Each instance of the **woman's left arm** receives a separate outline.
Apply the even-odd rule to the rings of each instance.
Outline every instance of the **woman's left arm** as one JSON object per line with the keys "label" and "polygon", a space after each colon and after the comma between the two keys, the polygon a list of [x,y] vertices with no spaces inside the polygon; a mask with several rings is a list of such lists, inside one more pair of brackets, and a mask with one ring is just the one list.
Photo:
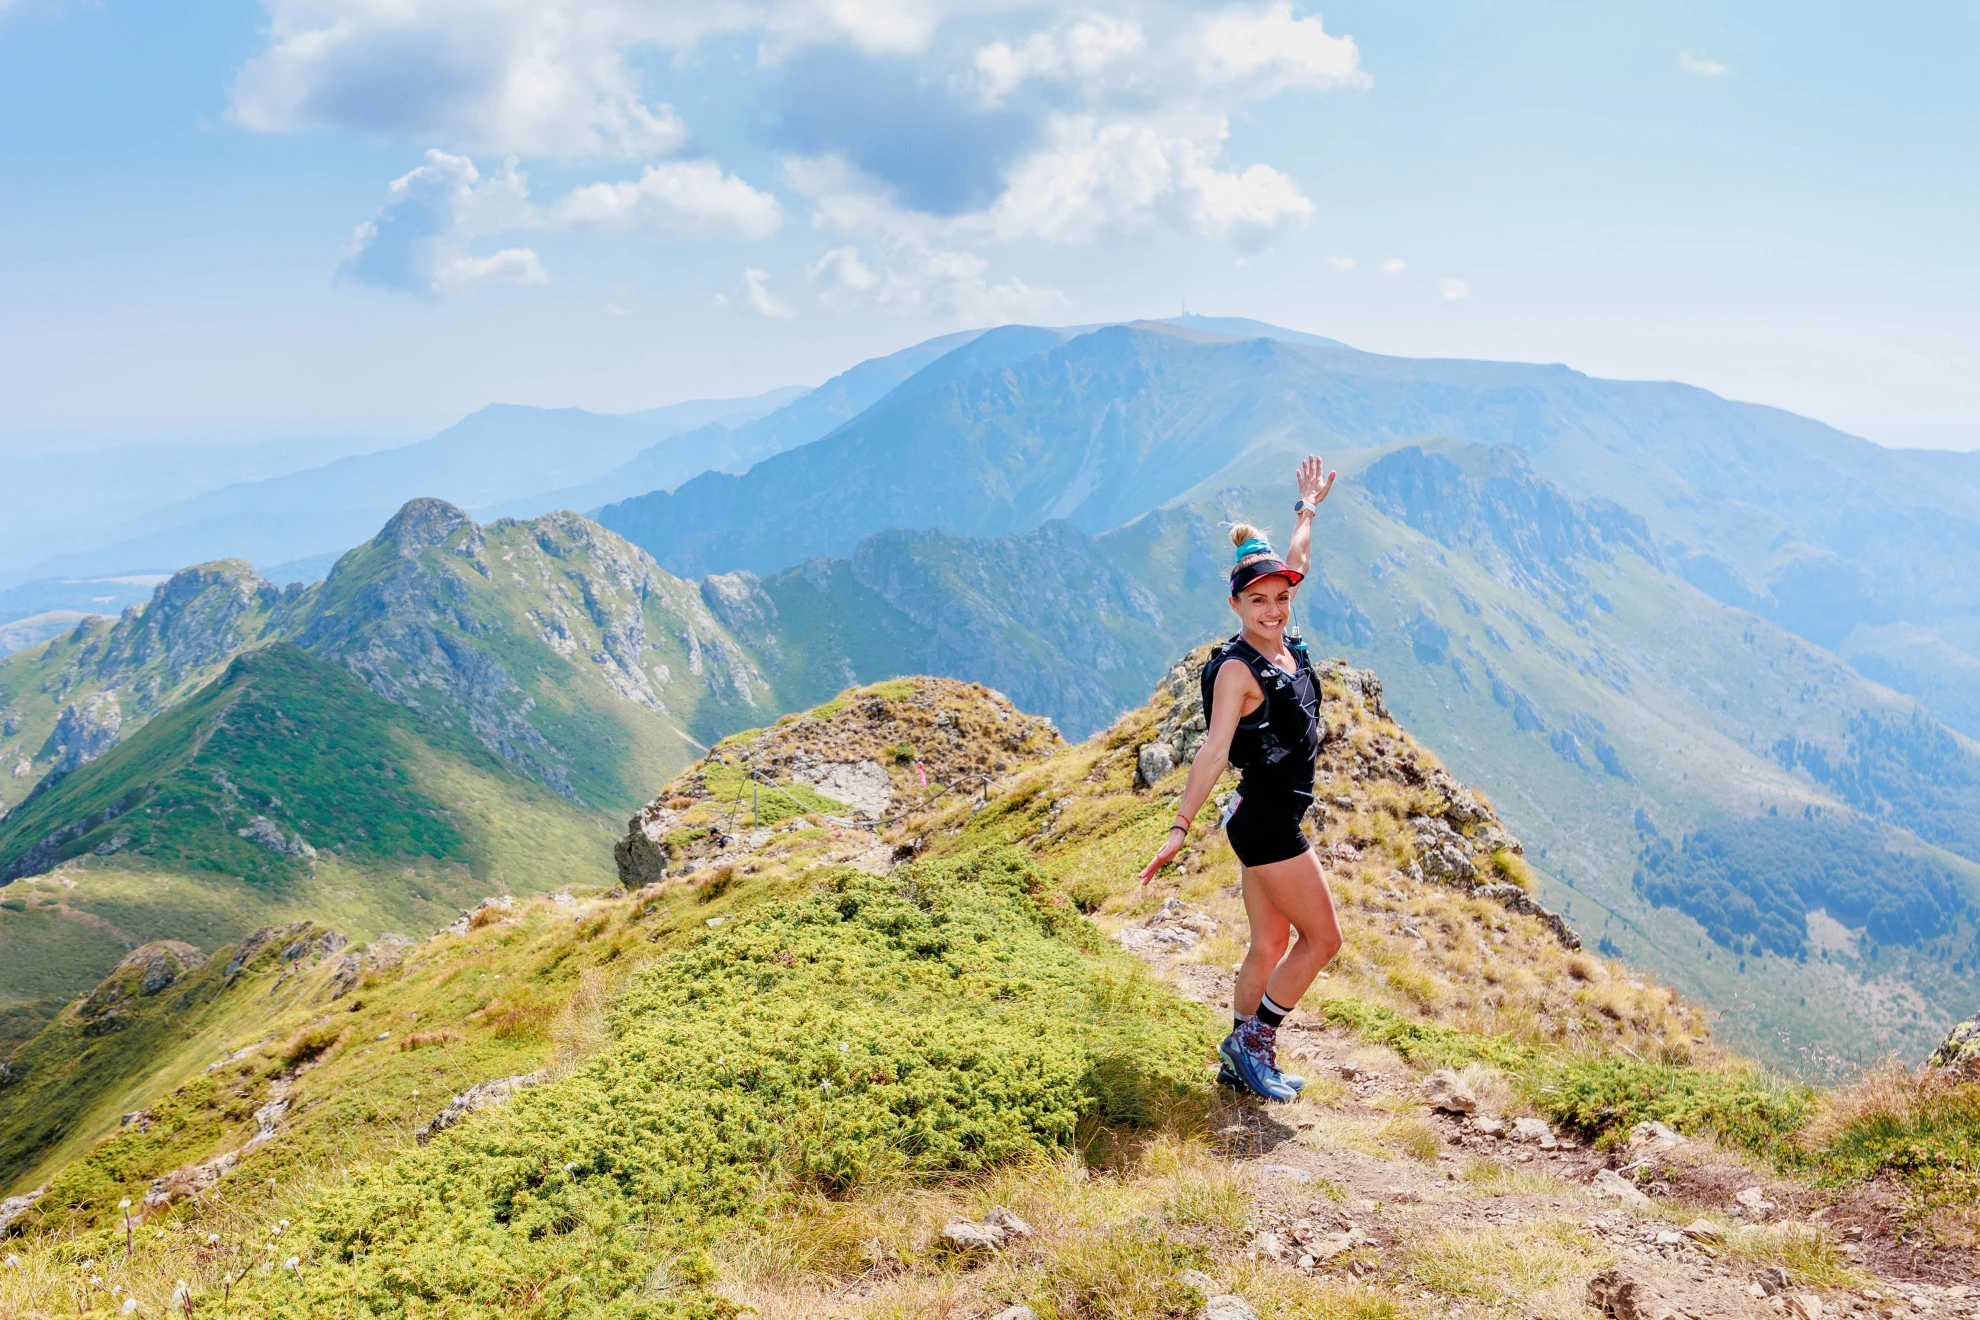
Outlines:
{"label": "woman's left arm", "polygon": [[1313,512],[1331,490],[1338,473],[1327,471],[1322,457],[1315,455],[1304,459],[1296,474],[1296,481],[1307,510],[1298,515],[1296,526],[1291,536],[1285,560],[1288,567],[1303,575],[1308,572]]}

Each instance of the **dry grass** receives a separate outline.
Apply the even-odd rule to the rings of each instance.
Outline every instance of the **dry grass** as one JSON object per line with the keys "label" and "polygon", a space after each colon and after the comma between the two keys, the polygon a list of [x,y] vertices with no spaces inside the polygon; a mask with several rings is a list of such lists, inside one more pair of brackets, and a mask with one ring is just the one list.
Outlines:
{"label": "dry grass", "polygon": [[1542,1316],[1586,1316],[1579,1294],[1579,1283],[1588,1273],[1613,1263],[1614,1257],[1582,1230],[1565,1220],[1547,1219],[1514,1226],[1478,1226],[1436,1234],[1412,1244],[1405,1253],[1411,1275],[1425,1288],[1444,1297],[1494,1303],[1517,1302],[1520,1314]]}
{"label": "dry grass", "polygon": [[1764,1227],[1746,1226],[1730,1227],[1726,1239],[1725,1254],[1730,1261],[1753,1268],[1772,1265],[1783,1267],[1797,1283],[1820,1288],[1860,1288],[1870,1285],[1871,1279],[1852,1264],[1830,1240],[1821,1226],[1803,1222],[1785,1222]]}
{"label": "dry grass", "polygon": [[416,1050],[421,1048],[458,1043],[466,1039],[461,1032],[449,1029],[427,1032],[415,1032],[401,1038],[394,1047],[401,1052]]}
{"label": "dry grass", "polygon": [[1480,1158],[1468,1161],[1459,1175],[1465,1184],[1478,1194],[1494,1197],[1559,1195],[1566,1190],[1566,1184],[1543,1169],[1530,1166],[1509,1164],[1489,1159]]}
{"label": "dry grass", "polygon": [[1377,1133],[1377,1139],[1397,1147],[1416,1160],[1427,1163],[1435,1162],[1443,1152],[1444,1146],[1440,1133],[1425,1119],[1414,1114],[1392,1118],[1381,1126]]}

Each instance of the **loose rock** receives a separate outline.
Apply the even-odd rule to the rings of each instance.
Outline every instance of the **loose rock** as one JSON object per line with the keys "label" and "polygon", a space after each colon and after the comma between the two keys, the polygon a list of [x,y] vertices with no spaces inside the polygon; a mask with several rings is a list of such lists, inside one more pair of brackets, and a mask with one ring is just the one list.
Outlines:
{"label": "loose rock", "polygon": [[1448,1069],[1441,1069],[1432,1073],[1424,1083],[1425,1100],[1431,1107],[1448,1113],[1471,1114],[1477,1109],[1478,1101],[1476,1096],[1457,1073]]}
{"label": "loose rock", "polygon": [[1538,1144],[1543,1149],[1554,1149],[1558,1143],[1552,1129],[1544,1120],[1530,1117],[1514,1118],[1512,1125],[1512,1140]]}
{"label": "loose rock", "polygon": [[994,1208],[983,1217],[982,1225],[995,1230],[1005,1242],[1015,1238],[1031,1238],[1034,1234],[1033,1228],[1008,1208],[1000,1206]]}
{"label": "loose rock", "polygon": [[1258,1320],[1257,1312],[1242,1298],[1232,1294],[1212,1296],[1198,1312],[1198,1320]]}
{"label": "loose rock", "polygon": [[1687,1139],[1661,1122],[1650,1121],[1637,1123],[1630,1131],[1627,1141],[1627,1151],[1636,1156],[1659,1153],[1689,1144]]}
{"label": "loose rock", "polygon": [[994,1229],[968,1220],[956,1220],[943,1225],[940,1235],[941,1241],[953,1252],[963,1255],[994,1252],[1002,1245],[1002,1235]]}
{"label": "loose rock", "polygon": [[1480,1114],[1473,1117],[1472,1124],[1473,1130],[1484,1136],[1502,1138],[1506,1136],[1508,1130],[1504,1119],[1498,1116]]}
{"label": "loose rock", "polygon": [[1590,1279],[1586,1292],[1586,1301],[1591,1308],[1616,1320],[1651,1320],[1671,1314],[1671,1310],[1647,1284],[1631,1276],[1620,1268],[1612,1268],[1598,1273]]}
{"label": "loose rock", "polygon": [[1037,1313],[1031,1308],[1022,1304],[1016,1304],[995,1315],[991,1320],[1038,1320]]}
{"label": "loose rock", "polygon": [[1626,1178],[1609,1169],[1600,1169],[1589,1184],[1591,1193],[1600,1198],[1616,1200],[1627,1206],[1646,1207],[1650,1204],[1650,1198]]}

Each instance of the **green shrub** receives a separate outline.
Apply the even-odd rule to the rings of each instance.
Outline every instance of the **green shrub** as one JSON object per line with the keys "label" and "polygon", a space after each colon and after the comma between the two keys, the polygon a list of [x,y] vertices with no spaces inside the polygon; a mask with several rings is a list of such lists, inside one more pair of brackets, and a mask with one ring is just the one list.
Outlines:
{"label": "green shrub", "polygon": [[1684,1132],[1709,1132],[1733,1144],[1762,1153],[1773,1149],[1807,1120],[1814,1092],[1756,1069],[1717,1071],[1606,1056],[1572,1061],[1552,1068],[1538,1085],[1537,1098],[1552,1120],[1592,1138],[1625,1131],[1640,1121],[1659,1121]]}
{"label": "green shrub", "polygon": [[1388,1008],[1351,997],[1322,1000],[1316,1007],[1321,1016],[1331,1024],[1346,1027],[1365,1040],[1388,1047],[1410,1063],[1457,1067],[1473,1062],[1486,1062],[1511,1071],[1521,1069],[1531,1061],[1532,1051],[1505,1038],[1474,1035],[1449,1026],[1403,1015]]}
{"label": "green shrub", "polygon": [[1087,923],[1033,897],[1043,882],[1022,852],[995,849],[911,866],[886,878],[837,869],[808,897],[743,915],[633,977],[614,1008],[614,1043],[565,1080],[519,1093],[505,1105],[325,1194],[306,1224],[301,1270],[257,1275],[217,1314],[409,1316],[692,1316],[713,1304],[693,1263],[722,1224],[753,1219],[803,1190],[839,1195],[876,1176],[953,1177],[1086,1139],[1107,1127],[1155,1122],[1172,1106],[1197,1102],[1212,1036],[1202,1009],[1179,1001],[1121,953],[1102,952]]}

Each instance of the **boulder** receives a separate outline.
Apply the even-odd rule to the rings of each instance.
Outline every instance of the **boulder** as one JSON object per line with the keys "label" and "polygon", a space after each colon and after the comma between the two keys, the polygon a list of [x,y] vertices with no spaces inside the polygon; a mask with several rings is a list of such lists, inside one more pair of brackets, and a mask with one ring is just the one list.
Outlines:
{"label": "boulder", "polygon": [[1733,1200],[1749,1214],[1763,1216],[1768,1212],[1776,1208],[1775,1203],[1768,1199],[1763,1188],[1756,1186],[1750,1186],[1735,1192]]}
{"label": "boulder", "polygon": [[1168,743],[1156,741],[1144,744],[1138,749],[1135,779],[1135,786],[1139,789],[1148,789],[1172,772],[1176,767],[1177,762],[1173,748]]}
{"label": "boulder", "polygon": [[1000,1206],[994,1208],[983,1217],[981,1224],[996,1231],[1003,1241],[1031,1237],[1035,1234],[1033,1228],[1008,1208]]}
{"label": "boulder", "polygon": [[1542,1119],[1530,1117],[1519,1117],[1512,1120],[1512,1139],[1521,1142],[1537,1144],[1544,1149],[1553,1149],[1558,1143],[1551,1127]]}
{"label": "boulder", "polygon": [[1927,1066],[1940,1069],[1965,1071],[1980,1075],[1980,1013],[1976,1013],[1953,1028],[1942,1042],[1927,1060]]}
{"label": "boulder", "polygon": [[1220,1287],[1216,1280],[1202,1271],[1194,1269],[1185,1269],[1176,1276],[1176,1282],[1187,1288],[1195,1291],[1207,1298],[1220,1293]]}
{"label": "boulder", "polygon": [[1432,1073],[1424,1083],[1425,1102],[1434,1109],[1455,1114],[1469,1114],[1475,1112],[1478,1106],[1477,1096],[1457,1073],[1448,1069],[1441,1069]]}
{"label": "boulder", "polygon": [[1591,1193],[1599,1198],[1615,1200],[1632,1207],[1648,1207],[1651,1200],[1631,1182],[1614,1171],[1606,1168],[1598,1171],[1589,1185]]}
{"label": "boulder", "polygon": [[25,1194],[0,1200],[0,1237],[4,1237],[14,1223],[29,1211],[43,1195],[45,1188],[39,1188]]}
{"label": "boulder", "polygon": [[1647,1283],[1632,1276],[1619,1267],[1600,1271],[1590,1279],[1586,1291],[1586,1303],[1596,1311],[1615,1320],[1652,1320],[1671,1315],[1671,1309]]}
{"label": "boulder", "polygon": [[1647,1121],[1638,1123],[1632,1127],[1628,1135],[1626,1148],[1631,1155],[1639,1157],[1662,1153],[1687,1144],[1687,1139],[1661,1122]]}
{"label": "boulder", "polygon": [[1233,1294],[1223,1294],[1209,1298],[1197,1314],[1197,1320],[1258,1320],[1257,1312],[1242,1298]]}
{"label": "boulder", "polygon": [[415,1133],[419,1145],[426,1145],[435,1133],[455,1125],[477,1110],[504,1102],[514,1091],[538,1085],[542,1073],[531,1073],[490,1080],[478,1083],[452,1098],[431,1120]]}
{"label": "boulder", "polygon": [[997,1230],[969,1220],[955,1220],[945,1224],[940,1233],[940,1240],[949,1250],[959,1255],[985,1254],[997,1251],[1002,1244],[1002,1236]]}

